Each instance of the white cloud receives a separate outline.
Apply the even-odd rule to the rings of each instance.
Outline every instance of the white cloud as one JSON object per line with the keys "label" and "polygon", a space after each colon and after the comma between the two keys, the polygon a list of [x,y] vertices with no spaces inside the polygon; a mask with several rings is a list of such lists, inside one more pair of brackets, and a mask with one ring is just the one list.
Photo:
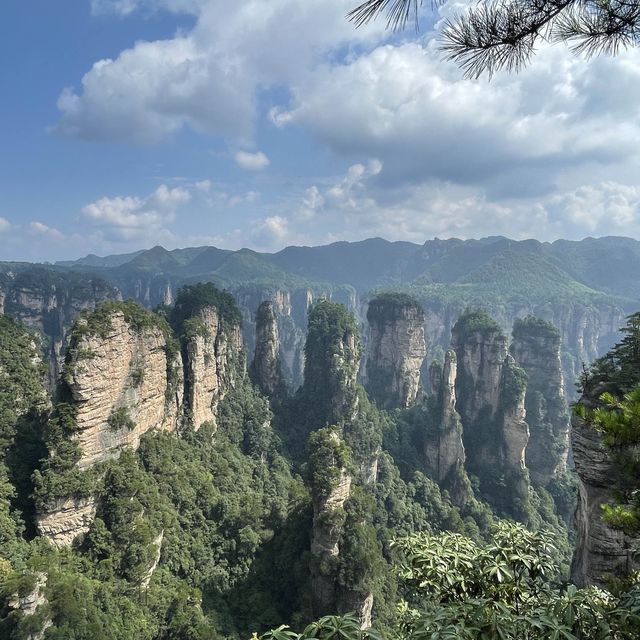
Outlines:
{"label": "white cloud", "polygon": [[163,231],[165,226],[174,221],[176,210],[191,201],[191,192],[181,187],[171,189],[165,185],[161,185],[152,194],[145,198],[131,196],[121,197],[103,197],[85,206],[82,210],[83,217],[95,225],[105,228],[108,234],[120,239],[127,240],[146,237],[159,231]]}
{"label": "white cloud", "polygon": [[149,0],[98,0],[92,4],[97,13],[109,11],[125,15],[139,8],[151,11],[153,7],[176,11],[188,11],[197,15],[197,22],[191,31],[180,33],[171,39],[137,43],[114,59],[97,61],[82,79],[82,89],[66,88],[57,101],[61,116],[55,130],[65,135],[87,139],[155,143],[185,127],[203,133],[234,138],[250,138],[256,114],[256,94],[259,88],[275,85],[287,85],[323,60],[326,54],[348,44],[361,43],[382,32],[382,25],[356,30],[343,18],[351,0],[327,0],[318,4],[296,0],[248,0],[231,4],[222,0],[162,0],[154,3]]}
{"label": "white cloud", "polygon": [[0,233],[7,231],[11,228],[11,226],[10,222],[6,219],[2,217],[0,217]]}
{"label": "white cloud", "polygon": [[29,225],[30,232],[35,235],[44,236],[51,240],[59,241],[64,239],[64,234],[57,229],[49,226],[41,222],[37,221],[32,221]]}
{"label": "white cloud", "polygon": [[292,235],[289,226],[289,222],[287,218],[277,215],[268,217],[260,221],[256,224],[252,233],[252,238],[258,247],[265,250],[278,249],[291,241]]}
{"label": "white cloud", "polygon": [[270,165],[270,160],[263,152],[259,151],[254,153],[243,151],[237,151],[234,155],[234,159],[237,165],[243,169],[253,171],[257,171],[265,168]]}
{"label": "white cloud", "polygon": [[[562,168],[627,161],[636,157],[640,139],[640,124],[635,107],[640,101],[640,50],[630,50],[615,58],[586,61],[559,47],[542,47],[530,68],[518,75],[498,74],[491,82],[462,80],[458,68],[441,60],[432,40],[426,45],[411,43],[398,46],[386,45],[341,64],[319,66],[295,87],[295,97],[289,109],[272,109],[271,118],[279,127],[293,123],[311,129],[320,140],[341,156],[366,155],[378,157],[385,164],[385,178],[389,183],[419,182],[435,178],[466,184],[487,184],[495,180],[515,180],[526,186],[534,171],[538,184],[551,183]],[[616,91],[603,92],[611,97],[603,98],[600,81],[614,75]]]}

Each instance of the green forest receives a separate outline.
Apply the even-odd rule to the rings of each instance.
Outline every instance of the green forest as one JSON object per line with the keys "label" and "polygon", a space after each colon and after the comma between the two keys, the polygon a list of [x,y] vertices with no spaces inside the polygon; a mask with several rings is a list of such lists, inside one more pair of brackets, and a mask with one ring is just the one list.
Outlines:
{"label": "green forest", "polygon": [[[424,393],[411,407],[380,410],[357,378],[363,345],[357,321],[344,306],[326,300],[315,303],[309,311],[304,382],[300,388],[271,399],[261,395],[241,356],[233,360],[236,374],[216,408],[216,421],[197,424],[186,410],[171,430],[152,429],[141,435],[138,445],[89,468],[81,468],[77,399],[73,398],[74,366],[89,366],[97,354],[80,351],[85,339],[107,340],[118,313],[135,334],[160,336],[168,364],[182,352],[185,364],[198,344],[228,345],[243,319],[231,295],[208,284],[183,287],[174,305],[151,312],[132,302],[107,302],[76,318],[61,382],[52,396],[45,391],[40,339],[6,316],[0,316],[0,597],[0,637],[15,640],[147,640],[422,639],[485,638],[632,639],[640,636],[640,593],[635,572],[610,576],[606,586],[575,587],[568,576],[576,533],[567,512],[575,502],[576,477],[570,468],[543,485],[531,482],[526,471],[496,488],[493,469],[476,463],[458,469],[458,482],[466,487],[463,500],[433,478],[424,453],[442,418],[442,394]],[[576,415],[600,428],[617,468],[615,501],[604,514],[612,527],[631,534],[639,529],[637,445],[640,440],[640,321],[632,315],[621,343],[584,373],[582,386],[593,402],[577,403]],[[96,502],[90,526],[67,547],[52,546],[38,531],[38,515],[67,499],[88,500]],[[526,386],[526,374],[514,364],[502,381],[504,404],[493,418],[478,418],[489,435],[513,411]],[[458,336],[487,335],[501,330],[485,313],[469,310],[456,325]],[[114,434],[133,432],[137,425],[125,407],[110,412],[107,428]],[[141,362],[130,376],[130,396],[141,390],[148,374]],[[203,325],[202,310],[216,308],[220,322],[215,336]],[[167,370],[168,404],[182,373]],[[537,321],[528,321],[536,333],[548,331]],[[463,380],[461,390],[472,394],[471,382]],[[465,446],[471,451],[475,441],[465,435]],[[397,300],[418,304],[405,293]],[[393,296],[376,301],[382,308]]]}

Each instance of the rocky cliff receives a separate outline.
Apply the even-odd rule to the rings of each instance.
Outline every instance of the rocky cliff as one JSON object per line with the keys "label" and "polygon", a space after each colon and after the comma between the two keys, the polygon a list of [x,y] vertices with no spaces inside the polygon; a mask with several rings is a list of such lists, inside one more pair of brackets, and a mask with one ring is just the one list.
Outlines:
{"label": "rocky cliff", "polygon": [[[505,332],[509,332],[517,320],[529,316],[533,316],[546,321],[556,327],[560,334],[560,348],[563,376],[566,383],[565,391],[569,398],[574,396],[574,383],[580,375],[582,363],[589,363],[606,352],[619,338],[619,329],[623,324],[628,311],[623,307],[605,303],[589,305],[578,303],[548,302],[543,304],[523,304],[493,305],[489,303],[482,303],[483,307]],[[451,332],[459,317],[464,314],[465,304],[456,302],[443,303],[439,300],[426,298],[421,300],[425,315],[425,335],[427,343],[434,353],[443,352],[448,348]]]}
{"label": "rocky cliff", "polygon": [[298,397],[299,409],[307,414],[305,419],[312,431],[309,442],[309,471],[314,510],[311,551],[312,599],[314,614],[323,615],[331,611],[356,611],[364,628],[370,626],[374,596],[360,577],[351,577],[351,585],[339,579],[340,567],[349,567],[353,576],[358,576],[358,570],[351,565],[358,559],[344,556],[339,543],[344,536],[357,537],[368,523],[362,521],[362,510],[348,508],[355,492],[369,491],[376,481],[381,442],[372,425],[371,411],[375,410],[356,383],[360,358],[360,343],[357,324],[352,314],[342,305],[325,301],[315,304],[310,313],[306,350],[304,384]]}
{"label": "rocky cliff", "polygon": [[[575,514],[577,538],[571,569],[571,580],[580,586],[593,585],[606,586],[608,577],[612,576],[621,577],[639,568],[634,551],[640,540],[611,527],[603,520],[602,505],[615,503],[612,487],[616,474],[610,452],[603,445],[601,435],[594,426],[580,416],[573,414],[571,420],[571,444],[574,463],[579,477],[578,503]],[[598,398],[603,389],[596,389],[581,398],[580,404],[588,408],[594,408],[593,398]]]}
{"label": "rocky cliff", "polygon": [[[169,324],[163,317],[148,311],[133,302],[111,302],[103,304],[94,312],[82,314],[75,323],[65,365],[61,393],[68,418],[63,436],[77,452],[61,449],[60,435],[51,434],[50,456],[63,455],[69,476],[91,470],[101,463],[118,456],[124,448],[138,449],[141,436],[151,430],[178,431],[185,420],[196,429],[205,422],[216,423],[218,404],[246,373],[240,326],[240,315],[230,296],[207,284],[184,288],[179,294],[172,316],[182,348]],[[87,530],[94,517],[96,508],[94,496],[87,492],[69,495],[61,493],[60,486],[69,486],[53,478],[54,494],[46,494],[37,520],[40,533],[59,546],[67,546],[78,534]]]}
{"label": "rocky cliff", "polygon": [[183,357],[185,364],[185,396],[186,414],[196,430],[205,422],[216,423],[218,405],[229,390],[233,388],[245,374],[245,360],[239,323],[225,325],[221,312],[216,306],[205,306],[197,311],[191,319],[183,337]]}
{"label": "rocky cliff", "polygon": [[265,301],[260,304],[256,313],[256,331],[254,356],[250,370],[252,380],[264,394],[272,400],[276,400],[286,392],[286,388],[280,363],[280,348],[279,331],[271,301]]}
{"label": "rocky cliff", "polygon": [[175,430],[181,406],[180,380],[170,381],[167,373],[174,368],[174,360],[180,362],[180,354],[169,355],[167,327],[163,327],[152,314],[127,303],[103,306],[94,316],[79,318],[72,336],[64,377],[76,412],[76,439],[83,454],[77,465],[82,470],[118,455],[123,447],[137,448],[140,436],[151,429]]}
{"label": "rocky cliff", "polygon": [[534,484],[546,485],[552,477],[566,469],[569,441],[569,419],[560,352],[560,333],[552,324],[530,316],[514,322],[511,352],[518,365],[527,373],[527,387],[525,399],[527,422],[529,426],[530,436],[526,451],[526,464]]}
{"label": "rocky cliff", "polygon": [[357,399],[356,386],[361,350],[358,328],[354,318],[343,306],[326,301],[321,301],[315,305],[309,319],[308,333],[305,348],[305,367],[303,393],[308,399],[315,426],[320,427],[331,424],[345,423],[353,418],[357,409]]}
{"label": "rocky cliff", "polygon": [[[124,448],[137,449],[142,435],[152,429],[173,431],[177,429],[182,410],[182,364],[179,352],[172,349],[170,330],[165,321],[133,303],[106,303],[91,313],[82,315],[77,319],[72,332],[64,370],[62,392],[71,408],[74,423],[70,443],[78,449],[74,468],[82,472],[119,455]],[[77,535],[87,530],[95,514],[94,496],[57,495],[38,513],[37,522],[39,532],[59,547],[69,545]]]}
{"label": "rocky cliff", "polygon": [[497,509],[523,521],[527,521],[528,489],[528,474],[525,464],[525,452],[530,434],[525,418],[526,373],[517,366],[507,350],[507,339],[497,324],[483,312],[466,312],[458,321],[452,330],[452,345],[457,355],[458,373],[456,384],[457,408],[461,416],[468,471],[479,478],[481,492]]}
{"label": "rocky cliff", "polygon": [[49,388],[54,390],[64,361],[64,352],[68,342],[68,332],[78,314],[85,309],[94,309],[100,302],[121,298],[118,289],[102,278],[91,275],[74,272],[60,272],[37,266],[30,266],[21,270],[5,272],[0,280],[0,313],[9,315],[30,329],[35,330],[41,337],[45,360],[48,364],[48,372],[47,379]]}
{"label": "rocky cliff", "polygon": [[381,294],[371,300],[368,307],[367,318],[369,328],[365,372],[365,386],[370,396],[380,407],[389,408],[397,407],[404,408],[413,405],[422,393],[420,381],[420,370],[426,355],[426,345],[424,335],[424,313],[419,303],[409,296],[402,294]]}
{"label": "rocky cliff", "polygon": [[444,366],[434,362],[430,368],[431,385],[433,393],[432,400],[429,404],[431,421],[426,428],[424,441],[426,465],[429,475],[448,491],[456,504],[463,504],[471,497],[471,491],[464,467],[466,457],[463,442],[463,432],[461,420],[456,408],[456,392],[457,364],[455,352],[449,349],[445,355]]}

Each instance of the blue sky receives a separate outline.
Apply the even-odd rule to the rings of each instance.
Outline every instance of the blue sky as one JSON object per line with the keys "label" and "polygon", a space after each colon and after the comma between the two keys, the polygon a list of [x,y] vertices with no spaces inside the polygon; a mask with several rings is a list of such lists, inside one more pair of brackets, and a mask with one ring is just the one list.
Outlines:
{"label": "blue sky", "polygon": [[579,59],[562,47],[543,47],[530,68],[518,75],[499,74],[491,81],[465,81],[458,69],[442,60],[435,45],[439,18],[464,10],[464,4],[448,1],[436,15],[423,20],[421,32],[391,37],[379,23],[357,31],[344,19],[350,0],[239,0],[234,6],[220,0],[5,0],[0,7],[1,102],[0,135],[0,259],[52,260],[127,251],[159,243],[169,248],[207,244],[275,251],[289,244],[313,244],[375,236],[421,242],[431,237],[504,235],[548,239],[614,234],[639,236],[640,188],[637,183],[640,134],[640,55],[633,49],[616,58]]}

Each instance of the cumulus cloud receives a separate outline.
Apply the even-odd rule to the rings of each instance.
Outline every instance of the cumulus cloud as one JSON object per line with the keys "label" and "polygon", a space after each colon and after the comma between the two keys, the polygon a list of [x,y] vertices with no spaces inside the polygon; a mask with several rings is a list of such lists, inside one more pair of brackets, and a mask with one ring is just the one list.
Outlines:
{"label": "cumulus cloud", "polygon": [[[563,168],[594,162],[609,163],[635,158],[640,140],[640,126],[633,108],[640,100],[640,50],[630,50],[619,57],[588,61],[575,57],[562,47],[545,47],[540,51],[531,68],[517,75],[499,74],[491,82],[462,80],[458,68],[442,61],[432,42],[382,46],[345,64],[327,65],[314,70],[297,89],[291,109],[272,109],[272,121],[280,127],[292,123],[308,127],[338,154],[378,156],[385,164],[385,178],[392,183],[438,178],[465,184],[486,184],[495,178],[521,170],[521,182],[528,180],[523,172],[545,170],[547,179]],[[616,78],[614,96],[624,87],[625,100],[613,97],[602,104],[600,80],[612,74]]]}
{"label": "cumulus cloud", "polygon": [[221,0],[161,0],[160,4],[141,0],[96,0],[92,7],[99,13],[107,10],[125,15],[139,8],[159,7],[175,11],[190,11],[198,16],[194,29],[170,39],[138,43],[115,58],[97,61],[84,76],[79,90],[69,87],[62,92],[58,101],[61,117],[54,130],[65,135],[87,139],[155,143],[187,126],[199,132],[233,138],[250,137],[256,114],[256,94],[259,87],[289,84],[324,59],[325,54],[349,43],[363,42],[383,29],[378,25],[357,31],[343,18],[350,0],[329,0],[319,3],[303,3],[298,0],[251,0],[230,4]]}
{"label": "cumulus cloud", "polygon": [[237,165],[243,169],[251,171],[258,171],[265,168],[270,165],[270,160],[263,152],[259,151],[254,153],[243,151],[237,151],[234,155],[234,159]]}
{"label": "cumulus cloud", "polygon": [[290,241],[291,237],[291,233],[288,219],[282,216],[271,216],[259,221],[255,226],[251,236],[253,240],[259,248],[267,250],[272,249],[279,249]]}
{"label": "cumulus cloud", "polygon": [[10,222],[6,219],[2,217],[0,217],[0,233],[4,232],[10,229],[12,227],[11,226]]}
{"label": "cumulus cloud", "polygon": [[32,221],[29,225],[30,232],[35,235],[43,236],[52,240],[58,241],[64,239],[64,234],[57,229],[49,226],[41,222],[37,221]]}
{"label": "cumulus cloud", "polygon": [[159,231],[174,220],[176,210],[191,200],[191,192],[183,187],[171,188],[162,184],[155,192],[144,198],[132,196],[119,197],[103,197],[85,206],[82,210],[83,217],[93,224],[104,228],[108,234],[118,239],[129,240],[139,237],[143,238],[149,234]]}

